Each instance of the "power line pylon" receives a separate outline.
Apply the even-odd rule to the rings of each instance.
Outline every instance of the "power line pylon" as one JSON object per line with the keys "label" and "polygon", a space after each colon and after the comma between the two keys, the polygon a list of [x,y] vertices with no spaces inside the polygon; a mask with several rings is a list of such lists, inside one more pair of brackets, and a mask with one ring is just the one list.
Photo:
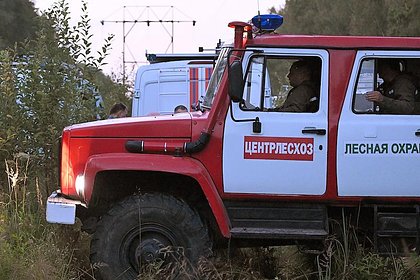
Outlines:
{"label": "power line pylon", "polygon": [[[122,24],[123,42],[122,60],[123,68],[123,83],[125,86],[126,80],[126,63],[135,64],[139,63],[137,62],[132,54],[134,60],[130,61],[126,60],[126,48],[128,48],[126,39],[137,23],[146,23],[149,27],[150,24],[159,23],[169,36],[170,38],[170,42],[165,52],[166,54],[170,47],[173,54],[174,50],[174,23],[191,23],[194,27],[196,24],[196,20],[180,20],[174,18],[174,10],[176,10],[180,13],[187,17],[186,15],[177,9],[173,6],[123,6],[123,20],[101,20],[101,24],[103,25],[106,23],[113,23]],[[137,18],[126,19],[126,9],[138,9],[138,8],[142,9]],[[158,16],[155,10],[165,8],[167,9],[166,13],[162,16]],[[165,24],[170,24],[171,27],[169,31]],[[127,31],[126,24],[131,24]],[[170,14],[170,19],[167,19],[168,14]],[[150,12],[153,15],[150,18]],[[144,16],[145,12],[148,15]]]}

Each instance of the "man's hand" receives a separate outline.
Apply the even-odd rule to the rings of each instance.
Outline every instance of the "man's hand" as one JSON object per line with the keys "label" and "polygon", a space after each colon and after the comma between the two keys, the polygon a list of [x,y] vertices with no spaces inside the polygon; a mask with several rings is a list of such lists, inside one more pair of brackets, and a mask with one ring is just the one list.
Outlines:
{"label": "man's hand", "polygon": [[373,102],[379,102],[379,103],[383,101],[384,99],[382,94],[378,91],[369,91],[371,92],[367,92],[365,95],[366,100]]}

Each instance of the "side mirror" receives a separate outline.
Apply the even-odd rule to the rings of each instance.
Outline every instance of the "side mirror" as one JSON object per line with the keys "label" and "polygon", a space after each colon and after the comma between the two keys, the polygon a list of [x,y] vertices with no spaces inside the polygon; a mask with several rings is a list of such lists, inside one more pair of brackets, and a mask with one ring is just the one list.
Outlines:
{"label": "side mirror", "polygon": [[238,102],[242,101],[243,93],[244,81],[243,76],[242,65],[240,61],[236,60],[232,62],[232,63],[229,67],[228,77],[229,79],[229,95],[232,101],[234,102]]}

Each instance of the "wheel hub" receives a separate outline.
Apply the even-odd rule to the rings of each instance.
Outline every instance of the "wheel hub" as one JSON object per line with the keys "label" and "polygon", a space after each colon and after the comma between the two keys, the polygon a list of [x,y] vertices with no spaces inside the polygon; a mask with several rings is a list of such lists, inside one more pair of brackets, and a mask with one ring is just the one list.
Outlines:
{"label": "wheel hub", "polygon": [[165,247],[164,244],[157,239],[153,238],[154,239],[149,239],[143,240],[136,250],[136,259],[137,259],[139,263],[144,264],[150,263],[158,259],[162,259],[163,255],[164,254],[160,250]]}

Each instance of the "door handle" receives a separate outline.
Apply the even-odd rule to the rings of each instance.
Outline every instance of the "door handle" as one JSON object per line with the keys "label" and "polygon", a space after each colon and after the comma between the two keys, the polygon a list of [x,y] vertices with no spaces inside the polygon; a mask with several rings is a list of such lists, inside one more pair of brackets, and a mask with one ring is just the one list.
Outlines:
{"label": "door handle", "polygon": [[312,128],[304,128],[302,131],[303,134],[311,134],[322,135],[326,135],[326,129],[319,129],[311,127]]}
{"label": "door handle", "polygon": [[416,136],[420,136],[420,130],[417,130],[415,133]]}

